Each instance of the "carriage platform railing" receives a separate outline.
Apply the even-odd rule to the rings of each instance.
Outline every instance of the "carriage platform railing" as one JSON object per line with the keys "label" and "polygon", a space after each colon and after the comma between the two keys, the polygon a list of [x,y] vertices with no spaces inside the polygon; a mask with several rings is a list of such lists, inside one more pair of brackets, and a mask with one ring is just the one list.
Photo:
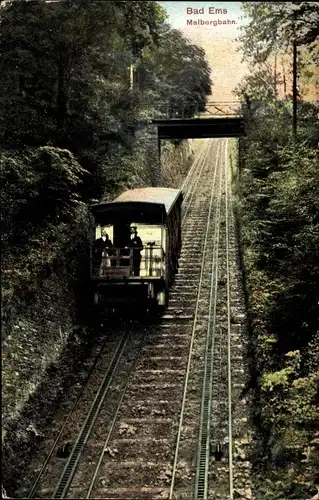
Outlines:
{"label": "carriage platform railing", "polygon": [[[103,252],[101,262],[97,265],[93,263],[93,277],[98,278],[119,278],[140,277],[144,278],[153,277],[160,277],[163,275],[165,267],[165,253],[162,246],[151,243],[146,245],[145,245],[141,251],[141,260],[139,262],[137,249],[126,247],[113,247],[108,249]],[[139,275],[136,274],[136,268],[139,267]]]}

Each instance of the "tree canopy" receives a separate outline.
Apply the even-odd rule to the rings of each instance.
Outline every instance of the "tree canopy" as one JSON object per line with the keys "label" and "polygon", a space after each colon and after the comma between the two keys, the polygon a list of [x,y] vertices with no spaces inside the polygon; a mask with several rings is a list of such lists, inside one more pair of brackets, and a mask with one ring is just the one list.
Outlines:
{"label": "tree canopy", "polygon": [[[130,149],[133,143],[132,132],[136,121],[145,109],[149,111],[161,100],[176,102],[181,99],[185,102],[189,116],[193,115],[198,107],[203,107],[211,88],[208,66],[203,51],[189,42],[180,32],[173,30],[167,25],[165,11],[154,1],[107,2],[66,0],[56,3],[37,0],[30,2],[20,0],[3,9],[1,22],[0,103],[3,110],[0,125],[0,135],[2,147],[10,149],[51,145],[70,150],[89,174],[84,185],[89,197],[99,197],[102,193],[100,173],[119,146]],[[130,89],[130,64],[136,66],[137,76],[133,89]]]}
{"label": "tree canopy", "polygon": [[310,44],[318,40],[319,32],[319,7],[318,2],[243,2],[243,12],[249,18],[249,22],[239,39],[242,42],[245,56],[254,64],[264,62],[274,49],[285,49],[295,40],[297,45]]}

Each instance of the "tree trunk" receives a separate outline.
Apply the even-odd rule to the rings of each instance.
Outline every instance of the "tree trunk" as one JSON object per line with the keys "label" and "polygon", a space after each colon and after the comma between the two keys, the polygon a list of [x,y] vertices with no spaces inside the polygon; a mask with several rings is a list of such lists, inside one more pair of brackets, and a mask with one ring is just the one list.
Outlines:
{"label": "tree trunk", "polygon": [[293,43],[293,87],[292,91],[293,97],[293,137],[296,138],[297,128],[297,45],[295,40]]}
{"label": "tree trunk", "polygon": [[56,146],[63,146],[63,140],[65,133],[65,129],[67,116],[68,94],[68,81],[67,72],[66,55],[63,50],[59,53],[58,64],[58,86],[56,106]]}

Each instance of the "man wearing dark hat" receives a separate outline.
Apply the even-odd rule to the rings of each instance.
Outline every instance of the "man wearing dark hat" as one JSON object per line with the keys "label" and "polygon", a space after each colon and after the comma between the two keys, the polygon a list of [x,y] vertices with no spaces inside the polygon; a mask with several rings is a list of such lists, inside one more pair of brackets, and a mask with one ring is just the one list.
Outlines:
{"label": "man wearing dark hat", "polygon": [[141,239],[137,234],[137,229],[136,225],[131,227],[131,232],[130,247],[133,248],[133,275],[135,276],[139,276],[140,274],[141,252],[143,249],[143,244]]}

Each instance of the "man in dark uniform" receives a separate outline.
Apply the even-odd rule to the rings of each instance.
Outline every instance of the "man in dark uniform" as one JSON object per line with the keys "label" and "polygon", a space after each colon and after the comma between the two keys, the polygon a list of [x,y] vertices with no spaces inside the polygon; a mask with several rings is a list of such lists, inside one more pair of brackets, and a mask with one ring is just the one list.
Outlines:
{"label": "man in dark uniform", "polygon": [[131,228],[131,232],[130,247],[133,248],[133,275],[135,276],[139,276],[140,274],[141,252],[143,249],[143,244],[141,239],[137,234],[137,230],[136,226],[132,226]]}
{"label": "man in dark uniform", "polygon": [[94,259],[94,266],[97,272],[99,272],[101,266],[102,260],[102,258],[106,258],[107,256],[112,254],[110,253],[108,249],[113,247],[113,244],[105,230],[102,230],[101,234],[101,238],[98,238],[94,243],[93,255]]}

